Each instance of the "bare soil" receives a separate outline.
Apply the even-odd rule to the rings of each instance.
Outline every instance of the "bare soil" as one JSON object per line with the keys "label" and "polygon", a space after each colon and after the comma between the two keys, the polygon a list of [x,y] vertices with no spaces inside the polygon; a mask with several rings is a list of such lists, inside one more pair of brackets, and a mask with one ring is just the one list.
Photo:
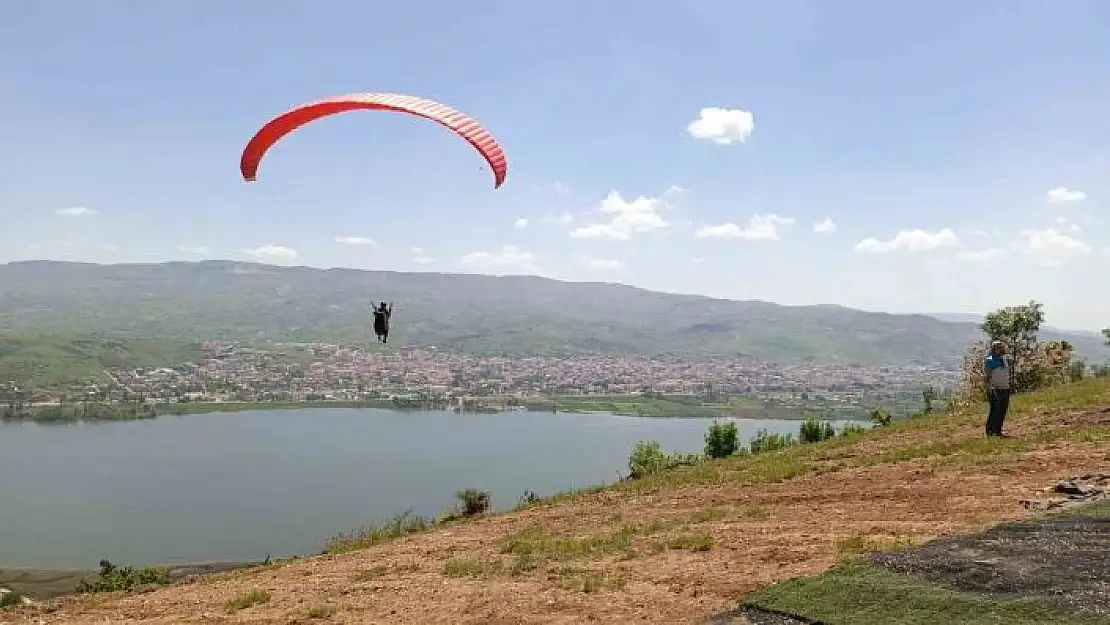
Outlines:
{"label": "bare soil", "polygon": [[[1044,488],[1067,476],[1110,471],[1110,442],[1103,438],[1037,439],[1045,431],[1110,425],[1110,409],[1012,415],[1007,431],[1032,443],[1012,452],[939,463],[923,458],[870,467],[842,468],[851,457],[934,440],[938,432],[924,428],[902,430],[889,440],[866,440],[857,448],[840,449],[824,472],[806,474],[771,485],[677,485],[651,493],[608,491],[410,537],[352,553],[305,558],[287,564],[194,579],[141,594],[66,598],[0,612],[0,624],[115,624],[262,623],[437,624],[704,623],[737,607],[740,598],[763,586],[789,578],[819,574],[839,562],[844,539],[924,541],[981,530],[994,523],[1035,517],[1020,501],[1043,496]],[[599,548],[583,556],[524,567],[503,551],[507,539],[536,528],[560,537],[598,537],[632,524],[661,528],[620,553]],[[980,419],[953,420],[942,434],[952,440],[982,437]],[[269,599],[230,613],[225,604],[256,589],[268,591]],[[712,541],[707,550],[655,547],[695,534]],[[461,556],[483,565],[470,575],[447,574]]]}

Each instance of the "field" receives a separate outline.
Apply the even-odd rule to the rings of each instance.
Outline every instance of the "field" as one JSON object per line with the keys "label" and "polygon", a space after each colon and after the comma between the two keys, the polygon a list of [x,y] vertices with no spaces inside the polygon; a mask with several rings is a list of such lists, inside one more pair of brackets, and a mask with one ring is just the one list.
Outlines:
{"label": "field", "polygon": [[[203,578],[136,595],[78,597],[5,612],[9,623],[262,623],[309,622],[309,614],[327,614],[328,623],[575,623],[598,622],[693,623],[725,614],[775,582],[821,574],[860,552],[918,545],[935,538],[978,531],[997,523],[1035,517],[1019,501],[1040,497],[1061,478],[1110,468],[1110,383],[1089,381],[1017,398],[1007,428],[1010,438],[989,440],[982,437],[982,407],[967,415],[921,417],[850,437],[685,467],[612,487],[556,496],[518,510],[392,539],[379,533],[370,547],[337,554],[290,560],[241,572]],[[876,605],[877,613],[897,622],[899,604]],[[247,596],[254,599],[231,615],[224,608]]]}

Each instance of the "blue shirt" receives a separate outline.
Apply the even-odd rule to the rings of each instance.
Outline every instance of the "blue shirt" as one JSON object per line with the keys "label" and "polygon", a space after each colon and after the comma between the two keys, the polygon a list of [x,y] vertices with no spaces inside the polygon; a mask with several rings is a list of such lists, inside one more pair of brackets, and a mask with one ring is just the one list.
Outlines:
{"label": "blue shirt", "polygon": [[998,389],[1009,389],[1009,375],[1008,366],[1005,360],[1004,356],[996,356],[992,354],[985,359],[985,364],[986,370],[990,376],[989,381],[991,388]]}

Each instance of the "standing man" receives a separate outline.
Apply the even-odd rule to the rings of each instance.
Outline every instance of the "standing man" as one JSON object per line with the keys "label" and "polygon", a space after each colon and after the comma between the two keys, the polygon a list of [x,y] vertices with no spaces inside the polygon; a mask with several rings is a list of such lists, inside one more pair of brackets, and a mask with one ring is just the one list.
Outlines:
{"label": "standing man", "polygon": [[984,380],[988,395],[989,405],[989,412],[986,424],[986,433],[988,437],[1001,437],[1003,425],[1008,409],[1010,394],[1010,370],[1005,359],[1005,345],[1000,341],[995,340],[991,344],[990,354],[985,358],[985,371]]}

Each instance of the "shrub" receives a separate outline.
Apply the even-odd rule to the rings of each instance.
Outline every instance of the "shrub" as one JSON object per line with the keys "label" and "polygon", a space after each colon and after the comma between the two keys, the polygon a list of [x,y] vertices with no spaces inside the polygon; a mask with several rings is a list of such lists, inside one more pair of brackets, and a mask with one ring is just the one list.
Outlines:
{"label": "shrub", "polygon": [[764,429],[759,429],[755,437],[751,439],[749,447],[752,454],[772,451],[790,446],[794,444],[793,435],[785,434],[777,434],[771,433]]}
{"label": "shrub", "polygon": [[456,497],[459,501],[459,512],[463,517],[475,516],[486,513],[491,508],[491,495],[489,492],[473,488],[468,488],[456,493]]}
{"label": "shrub", "polygon": [[531,490],[525,490],[518,500],[518,504],[522,507],[536,504],[541,500],[540,496],[535,492]]}
{"label": "shrub", "polygon": [[822,423],[815,419],[808,419],[800,425],[799,432],[799,440],[803,443],[814,443],[833,438],[836,436],[836,431],[832,424],[828,422]]}
{"label": "shrub", "polygon": [[100,560],[100,572],[98,578],[91,582],[82,579],[77,588],[77,593],[95,593],[104,592],[127,591],[150,585],[165,585],[171,582],[170,569],[160,567],[147,567],[136,569],[132,567],[118,568],[108,560]]}
{"label": "shrub", "polygon": [[840,434],[841,437],[850,437],[864,432],[866,430],[862,426],[852,423],[845,425]]}
{"label": "shrub", "polygon": [[893,419],[890,413],[881,408],[875,408],[870,411],[870,419],[873,424],[878,427],[886,427],[891,425]]}
{"label": "shrub", "polygon": [[667,454],[662,451],[659,441],[653,440],[651,441],[641,441],[636,444],[628,460],[629,474],[629,479],[639,479],[659,472],[663,470],[685,465],[692,465],[698,463],[698,457],[694,454]]}
{"label": "shrub", "polygon": [[718,459],[733,455],[740,448],[736,423],[731,422],[723,423],[715,419],[704,438],[705,442],[704,452],[709,458]]}
{"label": "shrub", "polygon": [[19,592],[11,591],[0,595],[0,609],[12,606],[22,605],[23,601],[23,597]]}

